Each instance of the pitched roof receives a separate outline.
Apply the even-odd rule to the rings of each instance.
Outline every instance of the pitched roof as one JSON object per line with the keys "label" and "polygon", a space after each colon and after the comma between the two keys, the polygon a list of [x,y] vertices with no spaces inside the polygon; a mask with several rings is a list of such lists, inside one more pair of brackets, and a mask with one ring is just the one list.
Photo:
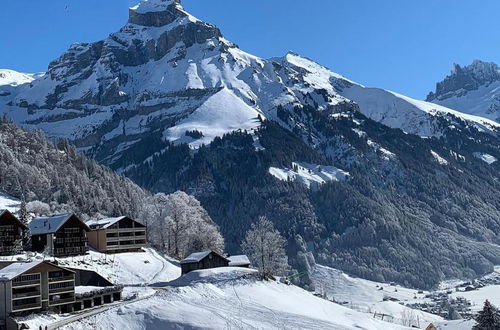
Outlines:
{"label": "pitched roof", "polygon": [[181,264],[192,263],[198,262],[202,260],[210,254],[213,253],[227,260],[228,259],[215,252],[210,250],[205,251],[193,253],[186,258],[180,261]]}
{"label": "pitched roof", "polygon": [[229,266],[246,266],[251,264],[250,260],[249,259],[246,255],[233,255],[235,256],[230,256],[226,258],[229,260]]}
{"label": "pitched roof", "polygon": [[89,227],[94,226],[95,226],[99,229],[104,229],[108,228],[126,217],[124,216],[120,216],[122,217],[104,218],[106,219],[92,220],[86,222],[86,223]]}
{"label": "pitched roof", "polygon": [[[57,232],[66,221],[67,221],[75,214],[71,214],[61,214],[43,217],[39,217],[35,218],[31,221],[29,225],[30,229],[32,235],[37,235],[53,233]],[[82,223],[90,230],[86,224],[83,221]]]}
{"label": "pitched roof", "polygon": [[13,213],[6,209],[0,209],[0,217],[1,217],[5,214],[11,215],[24,229],[27,229],[27,226],[16,217]]}
{"label": "pitched roof", "polygon": [[34,260],[36,261],[22,262],[16,262],[0,263],[0,267],[4,266],[6,267],[1,268],[0,275],[0,281],[8,281],[28,271],[38,265],[44,262],[40,260]]}
{"label": "pitched roof", "polygon": [[73,270],[59,266],[50,262],[41,260],[29,260],[31,261],[17,262],[11,262],[13,261],[5,262],[0,262],[0,281],[9,281],[22,274],[43,263],[48,264],[57,268],[66,270],[70,272],[75,273]]}

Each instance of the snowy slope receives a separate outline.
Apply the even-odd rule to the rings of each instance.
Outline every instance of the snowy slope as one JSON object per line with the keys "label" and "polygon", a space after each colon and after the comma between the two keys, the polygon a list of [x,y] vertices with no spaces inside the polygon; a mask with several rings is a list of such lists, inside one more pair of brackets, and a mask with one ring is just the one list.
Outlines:
{"label": "snowy slope", "polygon": [[[401,305],[400,302],[405,304],[426,301],[425,295],[429,292],[410,289],[397,285],[390,285],[386,283],[379,283],[359,278],[352,277],[338,270],[320,265],[316,265],[313,270],[311,277],[315,284],[316,292],[345,305],[350,308],[363,312],[382,313],[392,317],[395,323],[403,323],[404,315],[413,314],[420,324],[414,325],[424,327],[433,322],[444,320],[439,316],[416,310]],[[384,301],[384,299],[391,298],[396,301]]]}
{"label": "snowy slope", "polygon": [[5,85],[12,86],[17,86],[25,84],[32,82],[35,78],[36,75],[22,73],[11,70],[4,69],[0,69],[0,87]]}
{"label": "snowy slope", "polygon": [[[273,282],[263,282],[253,279],[253,271],[228,268],[220,268],[215,270],[197,271],[187,275],[183,286],[170,288],[149,299],[121,307],[69,325],[64,329],[80,329],[84,328],[109,329],[244,329],[369,329],[407,329],[403,327],[373,319],[371,315],[357,312],[314,296],[310,293],[297,287]],[[234,279],[235,271],[243,278]]]}
{"label": "snowy slope", "polygon": [[342,95],[354,101],[359,105],[361,112],[372,119],[394,128],[400,128],[409,133],[424,136],[440,136],[443,130],[436,119],[441,118],[448,120],[450,125],[454,125],[455,118],[460,119],[472,124],[481,130],[486,131],[494,131],[500,129],[500,125],[494,121],[489,119],[477,116],[465,114],[439,105],[414,99],[391,91],[375,88],[368,88],[358,84],[354,84],[342,90]]}
{"label": "snowy slope", "polygon": [[87,269],[96,271],[113,283],[128,285],[139,285],[152,284],[158,282],[167,282],[179,277],[181,273],[180,268],[161,255],[155,250],[151,248],[146,248],[145,252],[129,253],[121,253],[110,255],[101,253],[91,250],[88,255],[68,258],[57,258],[60,265],[82,269]]}
{"label": "snowy slope", "polygon": [[0,192],[0,210],[6,209],[12,212],[14,212],[18,210],[20,206],[21,202],[20,200],[6,194]]}

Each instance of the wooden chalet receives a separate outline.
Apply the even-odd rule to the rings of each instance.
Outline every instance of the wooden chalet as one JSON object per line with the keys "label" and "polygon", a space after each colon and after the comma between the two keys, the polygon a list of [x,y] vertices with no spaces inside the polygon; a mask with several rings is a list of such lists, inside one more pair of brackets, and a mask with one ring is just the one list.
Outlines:
{"label": "wooden chalet", "polygon": [[88,250],[87,241],[88,241],[87,234],[91,229],[74,214],[60,214],[51,216],[34,218],[29,225],[32,236],[32,251],[41,252],[47,251],[49,255],[56,257],[64,257],[87,254]]}
{"label": "wooden chalet", "polygon": [[124,217],[111,218],[96,220],[92,220],[86,223],[92,230],[87,234],[89,239],[89,245],[99,251],[105,253],[133,252],[142,251],[142,248],[146,246],[147,239],[146,236],[146,226],[141,223],[130,218],[123,216]]}
{"label": "wooden chalet", "polygon": [[28,314],[45,310],[52,309],[63,311],[62,305],[71,304],[75,302],[75,276],[73,271],[56,265],[46,261],[35,260],[37,261],[19,262],[0,262],[0,328],[9,328],[8,319],[12,316]]}
{"label": "wooden chalet", "polygon": [[183,275],[195,270],[206,269],[221,267],[225,267],[229,266],[229,260],[223,256],[213,251],[206,251],[194,253],[184,259],[180,262]]}
{"label": "wooden chalet", "polygon": [[0,255],[2,256],[13,255],[22,252],[22,246],[19,244],[15,244],[21,241],[24,232],[28,228],[21,221],[8,210],[0,210]]}

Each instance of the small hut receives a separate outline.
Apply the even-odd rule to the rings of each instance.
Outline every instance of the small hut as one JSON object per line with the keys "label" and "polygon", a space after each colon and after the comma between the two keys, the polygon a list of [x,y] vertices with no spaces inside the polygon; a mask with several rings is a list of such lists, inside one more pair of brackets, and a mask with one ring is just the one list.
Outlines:
{"label": "small hut", "polygon": [[213,251],[209,251],[199,252],[191,254],[180,262],[181,263],[182,273],[183,275],[195,270],[215,268],[221,267],[225,267],[229,266],[229,260],[223,256]]}

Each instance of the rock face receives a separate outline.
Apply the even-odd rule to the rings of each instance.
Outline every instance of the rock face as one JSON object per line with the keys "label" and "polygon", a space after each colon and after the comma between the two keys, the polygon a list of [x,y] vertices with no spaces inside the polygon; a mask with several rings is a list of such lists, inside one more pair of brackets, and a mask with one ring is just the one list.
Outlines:
{"label": "rock face", "polygon": [[480,116],[500,122],[500,67],[496,64],[474,60],[471,65],[463,67],[455,63],[452,73],[441,82],[437,83],[435,92],[430,92],[426,100],[456,109],[462,112]]}
{"label": "rock face", "polygon": [[[27,84],[0,88],[0,110],[25,127],[41,129],[51,137],[69,139],[87,154],[127,176],[151,191],[171,192],[180,189],[196,195],[221,227],[230,251],[237,250],[245,232],[260,215],[267,215],[288,239],[290,259],[297,270],[307,269],[314,255],[316,261],[379,280],[398,281],[420,286],[431,286],[444,277],[471,276],[484,273],[500,261],[491,243],[499,243],[500,216],[498,162],[489,164],[476,157],[474,153],[500,159],[500,148],[497,135],[499,124],[486,118],[468,115],[436,104],[415,100],[386,90],[362,86],[306,58],[291,52],[281,57],[263,59],[246,53],[224,38],[216,27],[196,19],[184,10],[178,1],[145,0],[130,10],[130,20],[125,26],[102,41],[76,44],[50,64],[46,74]],[[287,176],[298,171],[304,177],[314,176],[315,190]],[[349,173],[345,180],[327,180],[333,167]],[[293,169],[294,164],[309,164],[314,171]],[[270,168],[277,169],[279,180],[270,174]],[[434,269],[431,278],[427,269]]]}

